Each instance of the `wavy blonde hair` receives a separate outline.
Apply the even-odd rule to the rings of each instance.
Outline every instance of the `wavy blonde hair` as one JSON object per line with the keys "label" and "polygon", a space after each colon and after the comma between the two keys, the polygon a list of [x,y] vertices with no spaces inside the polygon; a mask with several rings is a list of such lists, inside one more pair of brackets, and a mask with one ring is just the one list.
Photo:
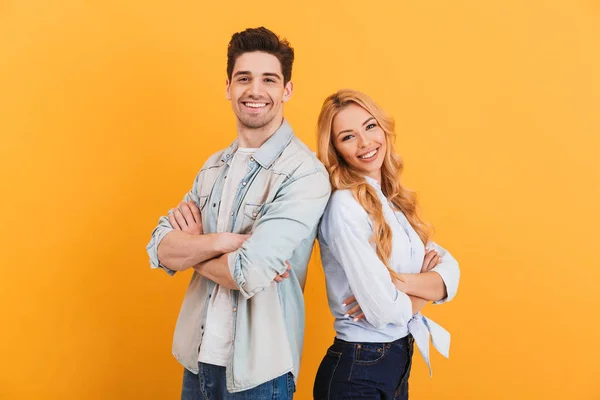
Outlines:
{"label": "wavy blonde hair", "polygon": [[337,92],[328,97],[324,102],[319,116],[317,129],[318,137],[318,147],[317,156],[328,170],[333,190],[339,190],[348,189],[371,218],[374,228],[374,233],[371,240],[375,243],[377,255],[387,268],[392,278],[401,280],[397,272],[390,268],[389,263],[392,251],[392,232],[384,217],[381,203],[374,188],[365,181],[364,175],[345,162],[334,146],[332,136],[332,127],[333,121],[338,112],[353,103],[363,108],[375,118],[385,134],[386,145],[387,149],[381,169],[381,187],[382,191],[393,207],[403,212],[423,243],[427,245],[432,229],[419,217],[416,195],[401,184],[401,176],[403,168],[402,158],[394,151],[393,142],[395,135],[395,123],[393,118],[385,113],[370,97],[363,93],[353,90],[345,89]]}

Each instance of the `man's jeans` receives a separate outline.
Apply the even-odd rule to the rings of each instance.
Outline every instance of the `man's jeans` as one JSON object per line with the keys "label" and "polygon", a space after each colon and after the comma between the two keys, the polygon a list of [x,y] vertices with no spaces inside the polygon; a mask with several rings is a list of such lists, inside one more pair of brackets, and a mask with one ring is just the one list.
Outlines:
{"label": "man's jeans", "polygon": [[229,393],[226,388],[226,371],[225,367],[217,366],[203,363],[199,363],[199,374],[196,375],[186,369],[184,371],[181,400],[262,400],[266,399],[281,400],[292,400],[295,389],[294,379],[292,374],[288,373],[251,389],[236,393]]}

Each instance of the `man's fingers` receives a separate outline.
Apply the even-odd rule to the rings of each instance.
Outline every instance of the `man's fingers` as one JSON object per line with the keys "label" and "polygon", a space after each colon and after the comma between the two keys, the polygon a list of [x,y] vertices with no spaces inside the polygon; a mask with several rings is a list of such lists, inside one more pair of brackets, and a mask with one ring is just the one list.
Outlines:
{"label": "man's fingers", "polygon": [[275,281],[279,283],[283,281],[285,279],[289,278],[289,273],[286,272],[280,275],[277,275],[274,279]]}
{"label": "man's fingers", "polygon": [[183,229],[187,227],[187,224],[180,210],[178,209],[179,208],[175,209],[173,214],[174,214],[176,220],[180,227]]}
{"label": "man's fingers", "polygon": [[173,229],[177,230],[181,230],[181,228],[177,222],[172,212],[169,212],[168,217],[168,219]]}
{"label": "man's fingers", "polygon": [[200,224],[202,220],[200,211],[198,207],[196,206],[195,202],[191,201],[187,203],[188,204],[191,210],[193,216],[196,223]]}
{"label": "man's fingers", "polygon": [[189,206],[187,202],[181,202],[178,207],[183,216],[185,220],[187,225],[191,225],[195,223],[196,222],[194,217]]}
{"label": "man's fingers", "polygon": [[342,306],[346,306],[351,304],[355,302],[356,302],[356,300],[354,296],[352,296],[348,298],[343,302]]}
{"label": "man's fingers", "polygon": [[[289,272],[286,272],[291,270],[291,266],[288,261],[285,261],[285,263],[287,267],[285,272],[275,277],[274,280],[275,281],[279,283],[283,281],[285,279],[289,278],[290,274]],[[249,237],[251,235],[245,235]]]}

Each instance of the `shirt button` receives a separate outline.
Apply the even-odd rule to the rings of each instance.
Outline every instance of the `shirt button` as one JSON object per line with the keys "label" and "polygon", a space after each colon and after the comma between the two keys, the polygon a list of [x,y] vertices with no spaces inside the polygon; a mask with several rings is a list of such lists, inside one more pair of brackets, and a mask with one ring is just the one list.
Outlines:
{"label": "shirt button", "polygon": [[245,181],[241,183],[243,184],[241,185],[246,186],[247,182],[246,183]]}
{"label": "shirt button", "polygon": [[237,310],[237,309],[235,306],[233,309],[233,312],[236,312]]}
{"label": "shirt button", "polygon": [[216,207],[216,203],[213,203],[213,207]]}
{"label": "shirt button", "polygon": [[254,158],[252,157],[249,158],[251,159],[249,160],[254,161]]}
{"label": "shirt button", "polygon": [[201,329],[203,329],[204,328],[202,324]]}
{"label": "shirt button", "polygon": [[233,216],[234,214],[234,212],[230,212],[232,213],[229,215]]}
{"label": "shirt button", "polygon": [[256,211],[255,213],[254,211],[252,215],[254,216],[252,217],[254,217],[258,216],[257,215]]}

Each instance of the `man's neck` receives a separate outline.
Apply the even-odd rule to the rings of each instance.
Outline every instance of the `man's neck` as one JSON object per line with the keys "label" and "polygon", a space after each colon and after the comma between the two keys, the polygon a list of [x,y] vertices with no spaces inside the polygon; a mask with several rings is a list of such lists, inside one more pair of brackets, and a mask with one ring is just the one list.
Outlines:
{"label": "man's neck", "polygon": [[280,127],[283,123],[283,117],[275,118],[268,124],[260,128],[254,129],[243,126],[238,122],[238,141],[239,147],[248,148],[260,148]]}

